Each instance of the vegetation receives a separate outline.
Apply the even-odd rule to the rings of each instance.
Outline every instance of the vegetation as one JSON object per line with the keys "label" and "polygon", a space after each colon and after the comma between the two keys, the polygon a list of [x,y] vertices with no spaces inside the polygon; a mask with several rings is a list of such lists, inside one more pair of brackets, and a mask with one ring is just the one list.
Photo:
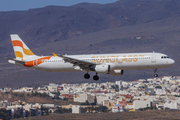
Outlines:
{"label": "vegetation", "polygon": [[180,97],[180,95],[173,95],[176,97]]}
{"label": "vegetation", "polygon": [[51,92],[52,94],[56,94],[55,95],[54,99],[59,99],[60,92]]}
{"label": "vegetation", "polygon": [[16,97],[23,97],[27,96],[30,97],[28,96],[35,97],[49,97],[49,95],[45,93],[32,92],[30,95],[30,93],[24,94],[26,93],[15,93],[11,94],[14,95]]}
{"label": "vegetation", "polygon": [[103,84],[101,87],[104,91],[105,87]]}
{"label": "vegetation", "polygon": [[41,111],[44,113],[46,114],[44,115],[49,115],[49,113],[48,108],[44,107],[41,107]]}
{"label": "vegetation", "polygon": [[66,113],[72,113],[72,109],[71,108],[67,109],[61,107],[57,109],[56,112],[61,114]]}
{"label": "vegetation", "polygon": [[158,89],[162,89],[162,87],[161,86],[157,86],[154,88]]}
{"label": "vegetation", "polygon": [[100,105],[102,106],[97,107],[91,106],[92,107],[87,107],[87,111],[91,112],[92,114],[93,111],[98,112],[109,112],[108,107],[104,106]]}
{"label": "vegetation", "polygon": [[14,113],[13,117],[15,118],[19,118],[24,117],[16,113]]}
{"label": "vegetation", "polygon": [[11,117],[11,110],[8,110],[0,109],[0,119],[7,120],[9,120]]}
{"label": "vegetation", "polygon": [[82,103],[79,104],[81,105],[96,105],[96,103],[89,103],[86,99],[86,102]]}
{"label": "vegetation", "polygon": [[111,86],[113,90],[114,88],[116,92],[119,92],[119,86],[117,85],[113,85]]}
{"label": "vegetation", "polygon": [[141,111],[150,110],[156,110],[158,108],[156,106],[152,106],[152,107],[141,108],[137,109]]}
{"label": "vegetation", "polygon": [[34,96],[43,97],[49,97],[49,95],[45,93],[32,92],[31,96],[34,97]]}

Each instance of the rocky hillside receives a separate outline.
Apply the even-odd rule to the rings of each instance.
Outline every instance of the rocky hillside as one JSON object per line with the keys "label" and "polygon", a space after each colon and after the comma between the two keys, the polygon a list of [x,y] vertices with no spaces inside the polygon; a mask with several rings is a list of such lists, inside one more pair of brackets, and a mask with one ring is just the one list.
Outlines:
{"label": "rocky hillside", "polygon": [[[83,79],[84,72],[58,73],[36,71],[7,64],[7,61],[2,58],[7,57],[14,58],[14,55],[12,45],[9,34],[17,33],[33,51],[36,55],[51,55],[52,53],[63,54],[65,53],[70,54],[81,54],[104,53],[141,52],[152,52],[152,51],[165,53],[176,61],[176,65],[170,68],[158,70],[159,75],[179,75],[180,70],[179,69],[180,65],[179,60],[180,55],[179,53],[180,47],[179,43],[180,23],[180,1],[174,0],[131,0],[121,0],[117,2],[103,5],[97,4],[83,3],[68,7],[58,6],[48,6],[43,8],[33,9],[26,11],[20,11],[0,12],[0,53],[2,57],[0,59],[0,82],[1,80],[0,88],[9,84],[13,87],[27,85],[48,84],[49,82],[62,83],[66,82],[71,83],[94,82],[91,78],[89,81]],[[113,81],[121,79],[126,80],[136,80],[140,78],[144,78],[153,77],[153,70],[138,70],[136,71],[125,71],[124,75],[120,77],[114,77],[106,75],[100,75],[100,79],[99,82]]]}
{"label": "rocky hillside", "polygon": [[0,12],[0,42],[4,43],[8,42],[9,38],[9,34],[17,33],[28,43],[34,47],[40,46],[47,43],[64,40],[67,39],[82,35],[83,34],[95,32],[107,29],[131,25],[146,23],[160,20],[173,17],[179,15],[180,11],[180,1],[160,0],[135,0],[137,1],[129,0],[121,0],[114,3],[102,5],[101,4],[97,4],[83,3],[68,7],[58,6],[49,6],[42,8],[32,9],[25,11]]}

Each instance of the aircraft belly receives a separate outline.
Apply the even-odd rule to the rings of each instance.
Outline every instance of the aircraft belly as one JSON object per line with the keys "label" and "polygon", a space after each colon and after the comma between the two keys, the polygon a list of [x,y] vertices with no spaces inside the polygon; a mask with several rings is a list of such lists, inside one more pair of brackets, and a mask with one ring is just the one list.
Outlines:
{"label": "aircraft belly", "polygon": [[62,72],[71,71],[76,71],[73,67],[73,65],[69,63],[60,63],[57,62],[53,63],[47,63],[40,65],[39,64],[37,68],[36,66],[37,69],[42,70],[56,72],[60,72],[64,71]]}

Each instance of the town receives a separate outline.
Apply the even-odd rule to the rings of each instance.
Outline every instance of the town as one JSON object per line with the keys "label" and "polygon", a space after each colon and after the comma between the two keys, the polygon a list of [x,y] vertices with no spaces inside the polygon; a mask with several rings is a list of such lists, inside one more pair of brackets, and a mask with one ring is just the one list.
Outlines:
{"label": "town", "polygon": [[[134,111],[157,110],[173,109],[180,110],[180,76],[164,76],[164,77],[144,79],[140,79],[136,81],[129,82],[121,80],[113,82],[97,83],[68,84],[66,83],[61,84],[49,83],[49,85],[44,85],[40,87],[22,87],[17,89],[9,87],[1,88],[0,90],[1,94],[6,94],[8,99],[0,102],[0,115],[3,111],[2,119],[6,118],[11,119],[22,117],[38,116],[47,115],[51,113],[90,113],[99,112],[97,113],[106,112],[127,112]],[[47,103],[46,104],[40,103],[32,103],[25,101],[17,100],[19,101],[12,101],[11,98],[12,94],[20,97],[29,96],[51,97],[51,99],[56,99],[66,101],[70,101],[69,104],[63,105]]]}

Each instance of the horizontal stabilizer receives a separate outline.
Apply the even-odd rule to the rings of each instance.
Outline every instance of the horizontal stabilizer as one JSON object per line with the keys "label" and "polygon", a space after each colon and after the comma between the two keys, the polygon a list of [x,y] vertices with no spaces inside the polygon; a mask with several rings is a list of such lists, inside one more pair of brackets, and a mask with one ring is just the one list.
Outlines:
{"label": "horizontal stabilizer", "polygon": [[24,64],[26,63],[26,61],[20,60],[10,58],[6,58],[4,59],[10,60]]}

